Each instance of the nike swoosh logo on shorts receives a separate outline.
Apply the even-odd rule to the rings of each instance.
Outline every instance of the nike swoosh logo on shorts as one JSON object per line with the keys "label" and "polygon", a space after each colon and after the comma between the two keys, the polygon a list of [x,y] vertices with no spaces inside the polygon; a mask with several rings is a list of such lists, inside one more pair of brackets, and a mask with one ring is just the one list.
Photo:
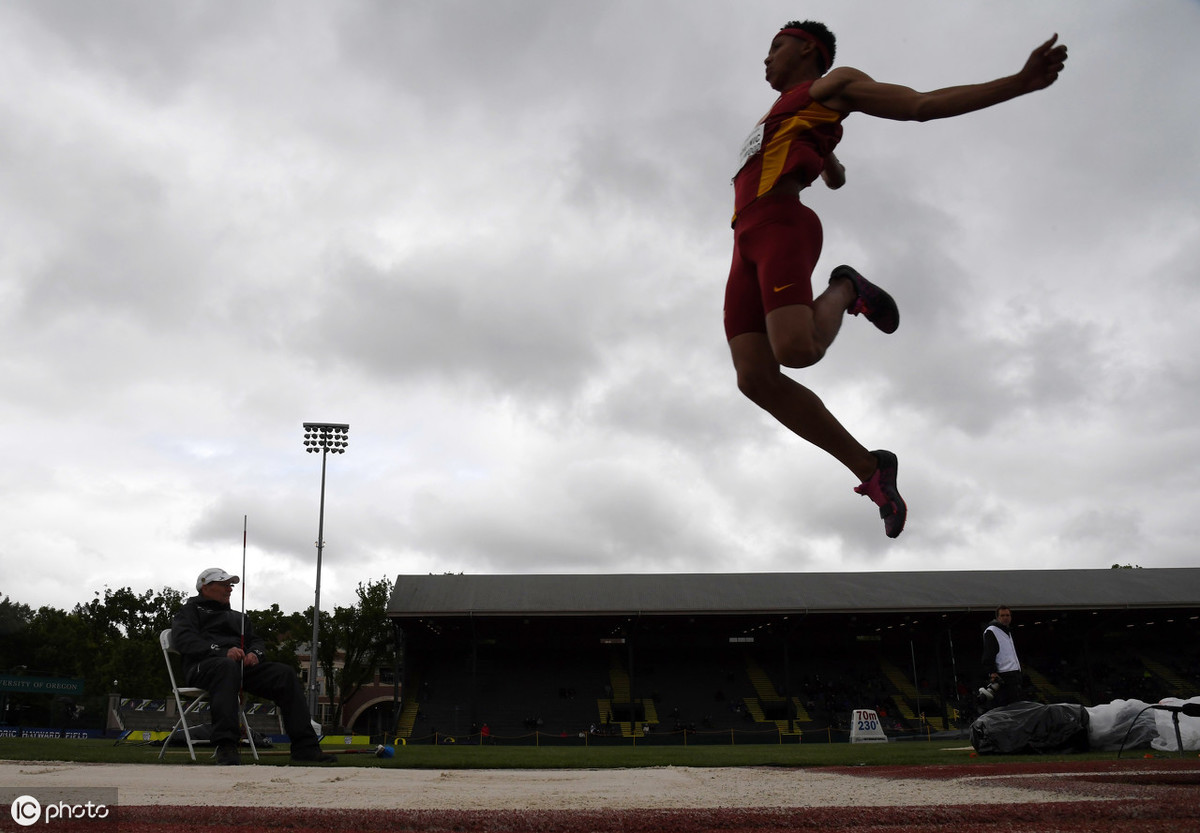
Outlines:
{"label": "nike swoosh logo on shorts", "polygon": [[786,285],[773,287],[775,293],[777,293],[787,289],[796,284],[791,283]]}

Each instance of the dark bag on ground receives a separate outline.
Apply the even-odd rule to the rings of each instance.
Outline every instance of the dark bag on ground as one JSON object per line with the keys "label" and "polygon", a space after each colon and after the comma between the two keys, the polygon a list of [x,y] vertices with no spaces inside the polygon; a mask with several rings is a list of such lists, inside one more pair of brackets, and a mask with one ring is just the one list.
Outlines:
{"label": "dark bag on ground", "polygon": [[1042,704],[1026,701],[1021,701],[983,713],[970,727],[970,743],[979,754],[1046,753],[1072,751],[1087,751],[1089,747],[1088,733],[1089,715],[1083,706],[1071,704]]}

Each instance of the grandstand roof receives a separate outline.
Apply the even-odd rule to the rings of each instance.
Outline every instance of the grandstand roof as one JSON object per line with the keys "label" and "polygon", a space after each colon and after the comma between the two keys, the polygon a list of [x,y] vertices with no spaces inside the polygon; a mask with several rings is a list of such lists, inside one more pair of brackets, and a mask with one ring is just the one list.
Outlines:
{"label": "grandstand roof", "polygon": [[577,575],[398,575],[388,606],[389,617],[404,618],[459,616],[675,615],[698,614],[826,613],[991,610],[1000,602],[1016,608],[1056,610],[1200,607],[1200,568],[1150,568],[1136,569],[884,572],[866,573],[623,574]]}

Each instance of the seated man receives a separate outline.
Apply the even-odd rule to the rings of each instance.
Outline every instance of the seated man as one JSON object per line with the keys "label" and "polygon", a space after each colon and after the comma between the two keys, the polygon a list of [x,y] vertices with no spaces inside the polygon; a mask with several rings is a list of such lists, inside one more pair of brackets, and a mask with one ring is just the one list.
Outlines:
{"label": "seated man", "polygon": [[172,620],[172,641],[182,657],[185,684],[205,688],[210,694],[212,721],[212,741],[217,747],[216,759],[219,765],[240,765],[238,745],[240,739],[238,702],[241,691],[273,700],[280,709],[291,744],[291,760],[295,762],[333,763],[337,758],[322,751],[311,720],[304,693],[294,670],[285,664],[263,660],[264,641],[255,635],[252,624],[243,613],[232,610],[229,602],[233,586],[241,579],[219,568],[210,568],[202,572],[195,583],[199,595],[190,598]]}

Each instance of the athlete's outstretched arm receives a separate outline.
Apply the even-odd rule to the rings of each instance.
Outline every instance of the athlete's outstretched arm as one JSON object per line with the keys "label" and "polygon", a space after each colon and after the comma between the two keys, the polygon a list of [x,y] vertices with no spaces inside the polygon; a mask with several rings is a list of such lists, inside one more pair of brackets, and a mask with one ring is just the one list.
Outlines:
{"label": "athlete's outstretched arm", "polygon": [[846,182],[845,169],[833,152],[830,152],[826,158],[824,166],[821,172],[821,176],[826,185],[831,189],[837,189],[843,186]]}
{"label": "athlete's outstretched arm", "polygon": [[978,84],[955,86],[927,92],[919,92],[905,86],[878,82],[862,71],[849,67],[836,69],[814,82],[810,90],[812,97],[825,106],[843,113],[858,112],[887,119],[924,121],[951,117],[983,109],[1050,86],[1063,69],[1067,58],[1067,46],[1058,43],[1056,34],[1031,53],[1024,66],[1017,74]]}

